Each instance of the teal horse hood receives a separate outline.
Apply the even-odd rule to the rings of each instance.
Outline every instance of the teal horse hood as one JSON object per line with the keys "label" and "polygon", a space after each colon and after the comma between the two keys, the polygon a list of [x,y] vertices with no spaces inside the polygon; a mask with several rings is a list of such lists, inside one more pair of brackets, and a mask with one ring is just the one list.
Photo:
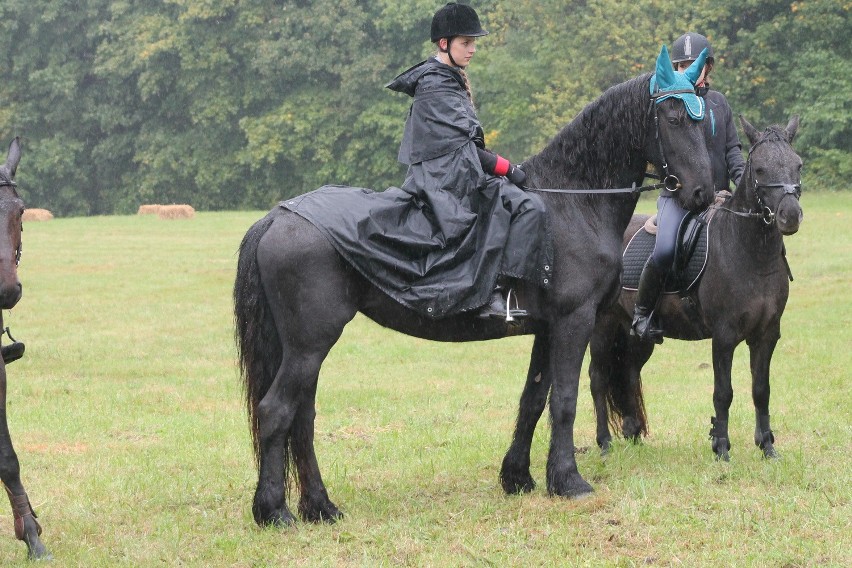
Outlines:
{"label": "teal horse hood", "polygon": [[696,60],[682,73],[674,70],[667,47],[663,45],[656,63],[656,71],[650,82],[650,93],[655,96],[656,104],[673,97],[682,100],[690,117],[694,120],[703,120],[705,113],[705,101],[695,93],[695,85],[703,70],[708,53],[707,48],[703,49]]}

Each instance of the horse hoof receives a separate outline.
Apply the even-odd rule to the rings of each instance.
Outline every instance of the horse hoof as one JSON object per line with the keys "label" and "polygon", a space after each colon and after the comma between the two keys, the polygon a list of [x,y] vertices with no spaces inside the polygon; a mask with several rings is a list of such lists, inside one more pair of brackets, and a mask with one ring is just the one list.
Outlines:
{"label": "horse hoof", "polygon": [[720,453],[716,454],[715,460],[718,461],[730,462],[730,457],[729,452],[725,451]]}
{"label": "horse hoof", "polygon": [[562,483],[552,483],[548,491],[551,496],[558,496],[568,498],[574,500],[579,500],[591,496],[594,492],[592,486],[587,482],[577,473],[568,476]]}
{"label": "horse hoof", "polygon": [[283,511],[277,511],[268,515],[262,516],[255,512],[254,516],[256,524],[263,528],[286,528],[296,525],[296,518],[285,508]]}
{"label": "horse hoof", "polygon": [[779,460],[782,458],[771,444],[762,448],[763,458],[769,460]]}
{"label": "horse hoof", "polygon": [[305,522],[318,523],[326,522],[324,523],[332,524],[343,518],[343,514],[329,499],[324,502],[310,505],[300,506],[300,515]]}
{"label": "horse hoof", "polygon": [[52,555],[42,544],[40,547],[36,547],[29,549],[28,554],[28,560],[33,561],[41,561],[45,562],[54,560]]}
{"label": "horse hoof", "polygon": [[499,479],[504,492],[509,495],[514,495],[531,492],[535,489],[536,484],[529,472],[529,465],[528,461],[519,464],[511,458],[512,454],[511,450],[504,458],[501,467]]}
{"label": "horse hoof", "polygon": [[532,477],[528,473],[526,477],[522,478],[509,479],[501,475],[501,486],[506,494],[511,495],[523,494],[532,492],[535,488],[536,484]]}

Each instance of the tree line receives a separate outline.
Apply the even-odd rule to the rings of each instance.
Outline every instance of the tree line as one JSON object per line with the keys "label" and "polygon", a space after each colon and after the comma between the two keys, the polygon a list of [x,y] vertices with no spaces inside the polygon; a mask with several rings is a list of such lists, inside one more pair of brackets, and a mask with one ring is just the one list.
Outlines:
{"label": "tree line", "polygon": [[[442,0],[133,0],[1,0],[0,5],[0,137],[21,136],[25,152],[17,180],[28,206],[47,208],[59,215],[131,213],[144,203],[188,203],[201,210],[267,208],[279,200],[332,183],[380,189],[401,183],[405,170],[395,159],[410,98],[383,88],[395,75],[430,55],[429,20]],[[802,116],[797,148],[806,160],[806,183],[834,189],[852,173],[852,121],[848,51],[850,1],[844,0],[722,0],[686,4],[669,0],[513,0],[473,2],[489,35],[481,39],[469,73],[488,146],[517,162],[537,151],[586,104],[608,87],[652,69],[660,47],[691,29],[709,37],[717,54],[712,86],[726,94],[734,110],[756,125],[785,122],[793,112]]]}

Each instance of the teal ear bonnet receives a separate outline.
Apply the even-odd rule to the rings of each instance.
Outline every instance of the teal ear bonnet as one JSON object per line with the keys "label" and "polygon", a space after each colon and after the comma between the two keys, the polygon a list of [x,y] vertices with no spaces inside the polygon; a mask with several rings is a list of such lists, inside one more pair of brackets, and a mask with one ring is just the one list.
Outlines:
{"label": "teal ear bonnet", "polygon": [[[674,71],[667,47],[663,45],[656,63],[656,72],[652,77],[650,83],[650,93],[656,96],[656,105],[668,98],[677,98],[683,101],[689,116],[694,120],[703,120],[705,113],[705,101],[695,93],[695,84],[700,76],[705,64],[708,50],[704,49],[688,69],[682,73]],[[671,91],[671,95],[666,93]]]}

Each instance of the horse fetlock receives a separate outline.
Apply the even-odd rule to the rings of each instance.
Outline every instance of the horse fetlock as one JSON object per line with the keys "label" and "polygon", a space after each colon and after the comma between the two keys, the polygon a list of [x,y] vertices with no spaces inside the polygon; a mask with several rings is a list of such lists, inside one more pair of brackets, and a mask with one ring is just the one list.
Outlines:
{"label": "horse fetlock", "polygon": [[758,415],[756,422],[755,435],[754,437],[755,443],[760,449],[764,450],[766,446],[771,446],[775,441],[773,432],[770,427],[770,415]]}
{"label": "horse fetlock", "polygon": [[728,435],[728,421],[718,419],[715,417],[711,417],[711,429],[709,434],[711,441],[711,446],[713,451],[716,455],[718,460],[729,461],[729,451],[731,447]]}

